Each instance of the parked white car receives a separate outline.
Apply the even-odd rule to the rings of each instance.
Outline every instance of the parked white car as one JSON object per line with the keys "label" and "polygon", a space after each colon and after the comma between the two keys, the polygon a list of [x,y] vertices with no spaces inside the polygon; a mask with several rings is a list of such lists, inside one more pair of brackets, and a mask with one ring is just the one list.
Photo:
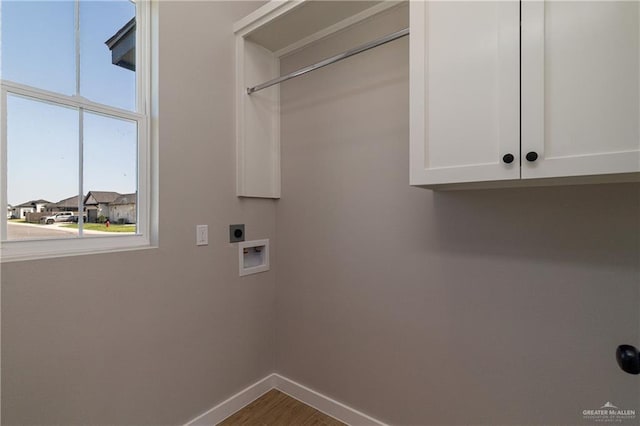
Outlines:
{"label": "parked white car", "polygon": [[46,224],[52,224],[55,222],[66,222],[71,221],[74,214],[73,212],[60,212],[54,214],[50,216],[46,216],[40,220]]}

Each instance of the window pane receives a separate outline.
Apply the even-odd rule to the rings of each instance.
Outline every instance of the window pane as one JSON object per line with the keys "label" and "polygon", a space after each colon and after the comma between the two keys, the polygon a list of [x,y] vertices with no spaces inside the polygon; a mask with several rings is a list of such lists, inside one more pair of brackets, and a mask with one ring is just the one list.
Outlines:
{"label": "window pane", "polygon": [[[86,236],[103,235],[129,235],[136,232],[137,212],[137,126],[136,122],[84,112],[84,164],[83,168],[84,176],[85,207],[87,214],[87,222],[84,233]],[[105,226],[108,219],[109,227]]]}
{"label": "window pane", "polygon": [[78,213],[78,170],[79,112],[74,109],[54,105],[17,96],[7,95],[7,197],[8,203],[7,214],[14,219],[8,221],[7,240],[58,238],[77,237],[77,231],[71,228],[65,222]]}
{"label": "window pane", "polygon": [[73,1],[32,1],[2,0],[0,24],[0,49],[2,53],[0,75],[2,79],[68,95],[76,93],[75,52],[75,9]]}
{"label": "window pane", "polygon": [[130,0],[89,1],[81,0],[80,5],[80,89],[81,95],[93,101],[129,110],[135,110],[135,6]]}

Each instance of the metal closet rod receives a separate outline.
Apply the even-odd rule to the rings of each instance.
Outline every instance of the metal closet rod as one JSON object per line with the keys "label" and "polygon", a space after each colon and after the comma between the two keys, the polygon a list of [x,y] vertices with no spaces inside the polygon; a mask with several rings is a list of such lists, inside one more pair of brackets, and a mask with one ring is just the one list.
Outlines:
{"label": "metal closet rod", "polygon": [[302,75],[350,57],[368,50],[390,42],[405,36],[409,35],[409,28],[406,28],[362,45],[325,59],[319,62],[300,69],[258,85],[246,89],[248,95],[261,90]]}

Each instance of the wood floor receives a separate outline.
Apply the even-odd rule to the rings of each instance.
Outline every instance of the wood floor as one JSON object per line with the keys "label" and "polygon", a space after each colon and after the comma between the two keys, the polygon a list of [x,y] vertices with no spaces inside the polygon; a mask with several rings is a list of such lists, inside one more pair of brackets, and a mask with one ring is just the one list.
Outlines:
{"label": "wood floor", "polygon": [[273,389],[244,408],[234,414],[219,424],[218,426],[346,426],[345,424],[333,418],[328,416],[313,408],[275,389]]}

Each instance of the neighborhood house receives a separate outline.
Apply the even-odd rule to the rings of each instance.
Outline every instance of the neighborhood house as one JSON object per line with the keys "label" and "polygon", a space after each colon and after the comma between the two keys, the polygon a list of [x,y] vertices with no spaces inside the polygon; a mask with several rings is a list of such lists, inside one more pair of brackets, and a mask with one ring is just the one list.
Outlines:
{"label": "neighborhood house", "polygon": [[[137,193],[123,194],[111,191],[90,191],[83,199],[84,208],[83,212],[87,222],[94,223],[109,221],[115,223],[136,224],[136,203]],[[8,206],[7,215],[8,219],[24,219],[28,222],[39,223],[42,217],[59,212],[73,212],[77,217],[79,199],[77,195],[59,201],[55,203],[45,200],[33,200],[14,206]]]}
{"label": "neighborhood house", "polygon": [[131,194],[125,194],[120,196],[109,205],[109,219],[115,223],[136,223],[136,193]]}
{"label": "neighborhood house", "polygon": [[104,191],[90,191],[84,199],[84,204],[86,209],[88,222],[102,222],[108,219],[112,222],[116,223],[136,223],[136,210],[135,206],[137,193],[127,194],[121,194],[116,192]]}
{"label": "neighborhood house", "polygon": [[22,218],[26,218],[27,214],[28,213],[43,212],[47,211],[46,208],[50,203],[50,201],[41,199],[39,200],[33,200],[14,206],[8,206],[7,217],[17,219]]}

